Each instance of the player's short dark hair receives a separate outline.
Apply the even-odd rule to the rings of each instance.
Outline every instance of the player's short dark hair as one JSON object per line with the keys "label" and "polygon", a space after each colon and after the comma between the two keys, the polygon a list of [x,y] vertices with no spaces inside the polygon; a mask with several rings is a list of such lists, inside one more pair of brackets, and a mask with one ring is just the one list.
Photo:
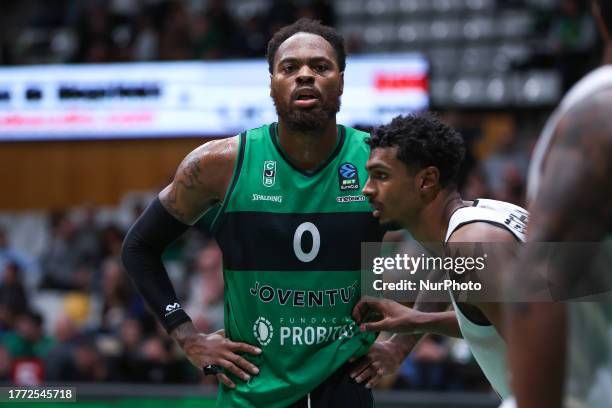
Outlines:
{"label": "player's short dark hair", "polygon": [[602,19],[605,24],[607,29],[610,33],[608,34],[612,35],[612,2],[609,0],[595,0],[595,1],[599,7]]}
{"label": "player's short dark hair", "polygon": [[464,140],[459,133],[430,114],[396,116],[390,123],[379,127],[374,130],[367,142],[372,149],[379,147],[383,148],[396,146],[398,148],[397,157],[410,168],[422,169],[429,166],[437,167],[440,173],[439,184],[444,187],[456,184],[458,173],[466,151]]}
{"label": "player's short dark hair", "polygon": [[343,37],[333,28],[328,26],[323,25],[320,21],[314,20],[307,18],[302,18],[292,24],[282,28],[275,33],[268,43],[267,48],[267,56],[269,67],[269,72],[272,74],[275,55],[282,43],[289,38],[294,35],[301,32],[314,34],[322,37],[332,46],[335,51],[340,72],[344,72],[346,65],[346,54]]}

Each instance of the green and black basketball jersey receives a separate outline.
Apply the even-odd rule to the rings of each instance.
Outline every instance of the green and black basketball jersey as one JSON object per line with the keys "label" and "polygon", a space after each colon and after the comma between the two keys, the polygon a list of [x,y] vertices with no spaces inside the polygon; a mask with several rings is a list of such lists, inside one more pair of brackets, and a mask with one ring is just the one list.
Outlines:
{"label": "green and black basketball jersey", "polygon": [[221,385],[217,405],[224,407],[285,407],[303,397],[338,369],[351,357],[365,354],[375,339],[375,333],[361,333],[351,317],[352,310],[360,296],[360,243],[368,241],[380,241],[383,234],[361,189],[367,177],[365,167],[370,148],[363,142],[367,134],[344,126],[338,126],[338,144],[328,160],[313,172],[300,171],[288,161],[278,142],[277,125],[271,124],[240,134],[239,152],[231,186],[213,223],[213,230],[223,253],[225,288],[225,334],[233,340],[256,345],[264,352],[259,356],[244,356],[259,367],[260,373],[247,382],[232,377],[237,386],[233,391]]}

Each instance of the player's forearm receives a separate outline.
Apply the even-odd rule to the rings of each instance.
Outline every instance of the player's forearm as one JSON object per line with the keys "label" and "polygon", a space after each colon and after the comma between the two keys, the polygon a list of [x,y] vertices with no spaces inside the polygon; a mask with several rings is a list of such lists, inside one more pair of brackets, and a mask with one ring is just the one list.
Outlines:
{"label": "player's forearm", "polygon": [[388,340],[395,344],[396,348],[400,355],[402,360],[406,358],[410,354],[414,348],[421,340],[424,337],[430,333],[440,334],[452,337],[462,337],[460,332],[457,328],[457,331],[447,330],[443,331],[433,331],[416,333],[404,334],[395,334]]}
{"label": "player's forearm", "polygon": [[[420,312],[416,320],[414,315],[410,316],[410,321],[400,323],[400,327],[403,326],[410,327],[412,333],[394,334],[390,339],[397,347],[403,358],[407,356],[421,339],[428,333],[438,334],[447,336],[460,338],[462,337],[454,311],[446,311],[444,312]],[[432,310],[446,309],[449,305],[442,303],[426,303],[425,305],[421,304],[415,304],[415,312],[417,307]]]}
{"label": "player's forearm", "polygon": [[428,301],[428,292],[420,292],[414,305],[414,309],[420,312],[419,324],[420,328],[417,332],[424,333],[433,333],[451,337],[462,338],[455,312],[451,310],[449,311],[450,302],[436,302]]}
{"label": "player's forearm", "polygon": [[395,344],[396,348],[400,355],[402,360],[406,358],[418,343],[424,336],[423,332],[416,334],[395,334],[388,340]]}
{"label": "player's forearm", "polygon": [[519,408],[557,408],[562,406],[563,387],[565,372],[566,330],[566,315],[565,306],[560,303],[530,304],[520,304],[510,305],[510,320],[508,334],[508,360],[510,364],[512,375],[512,386]]}
{"label": "player's forearm", "polygon": [[444,311],[446,312],[426,313],[422,313],[422,317],[419,332],[424,333],[429,333],[438,334],[450,337],[463,338],[457,321],[456,315],[454,311]]}
{"label": "player's forearm", "polygon": [[190,337],[194,335],[199,333],[191,321],[187,321],[179,325],[170,332],[170,337],[182,348],[184,345],[186,340]]}
{"label": "player's forearm", "polygon": [[172,284],[161,260],[161,255],[165,247],[183,233],[187,227],[179,222],[166,212],[157,199],[148,207],[128,232],[125,238],[122,250],[122,259],[125,267],[131,279],[151,310],[169,333],[180,324],[190,320],[179,304]]}

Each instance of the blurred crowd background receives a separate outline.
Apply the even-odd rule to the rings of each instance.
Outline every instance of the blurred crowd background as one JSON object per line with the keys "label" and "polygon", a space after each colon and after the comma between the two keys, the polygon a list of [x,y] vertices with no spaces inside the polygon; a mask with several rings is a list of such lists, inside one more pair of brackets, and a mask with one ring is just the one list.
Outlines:
{"label": "blurred crowd background", "polygon": [[[432,108],[464,135],[470,149],[460,180],[464,199],[487,197],[524,205],[525,182],[531,149],[557,99],[537,106],[499,105],[492,107],[461,104],[461,94],[452,81],[512,73],[536,69],[551,70],[560,80],[561,92],[599,63],[602,48],[585,0],[461,0],[252,1],[76,0],[24,0],[0,2],[0,64],[96,63],[167,60],[205,60],[262,57],[269,37],[280,27],[302,16],[315,17],[345,33],[350,53],[420,51],[428,56],[432,65],[431,78]],[[102,382],[197,383],[210,381],[189,364],[148,312],[126,276],[119,258],[123,234],[157,191],[130,193],[114,206],[98,206],[85,203],[76,207],[0,212],[0,382]],[[192,229],[167,251],[164,260],[180,298],[199,329],[210,332],[223,328],[223,286],[221,253],[204,226]],[[488,390],[488,386],[463,341],[432,337],[422,342],[397,373],[382,384],[382,388],[421,390]],[[445,88],[460,99],[439,98]],[[418,27],[437,27],[422,37]],[[508,32],[499,32],[506,20]]]}

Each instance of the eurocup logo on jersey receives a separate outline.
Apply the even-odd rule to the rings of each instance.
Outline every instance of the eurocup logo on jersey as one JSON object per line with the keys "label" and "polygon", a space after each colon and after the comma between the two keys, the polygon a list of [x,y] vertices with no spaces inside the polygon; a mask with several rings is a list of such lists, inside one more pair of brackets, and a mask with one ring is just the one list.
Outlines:
{"label": "eurocup logo on jersey", "polygon": [[359,184],[358,173],[357,169],[355,165],[347,162],[342,164],[338,170],[339,182],[339,187],[341,191],[350,190],[359,190]]}
{"label": "eurocup logo on jersey", "polygon": [[271,187],[275,184],[276,166],[276,161],[270,160],[265,160],[263,166],[263,178],[262,182],[265,187]]}
{"label": "eurocup logo on jersey", "polygon": [[269,320],[268,320],[263,317],[258,317],[253,326],[253,333],[256,340],[263,346],[267,346],[270,342],[273,336],[274,330],[272,325]]}

